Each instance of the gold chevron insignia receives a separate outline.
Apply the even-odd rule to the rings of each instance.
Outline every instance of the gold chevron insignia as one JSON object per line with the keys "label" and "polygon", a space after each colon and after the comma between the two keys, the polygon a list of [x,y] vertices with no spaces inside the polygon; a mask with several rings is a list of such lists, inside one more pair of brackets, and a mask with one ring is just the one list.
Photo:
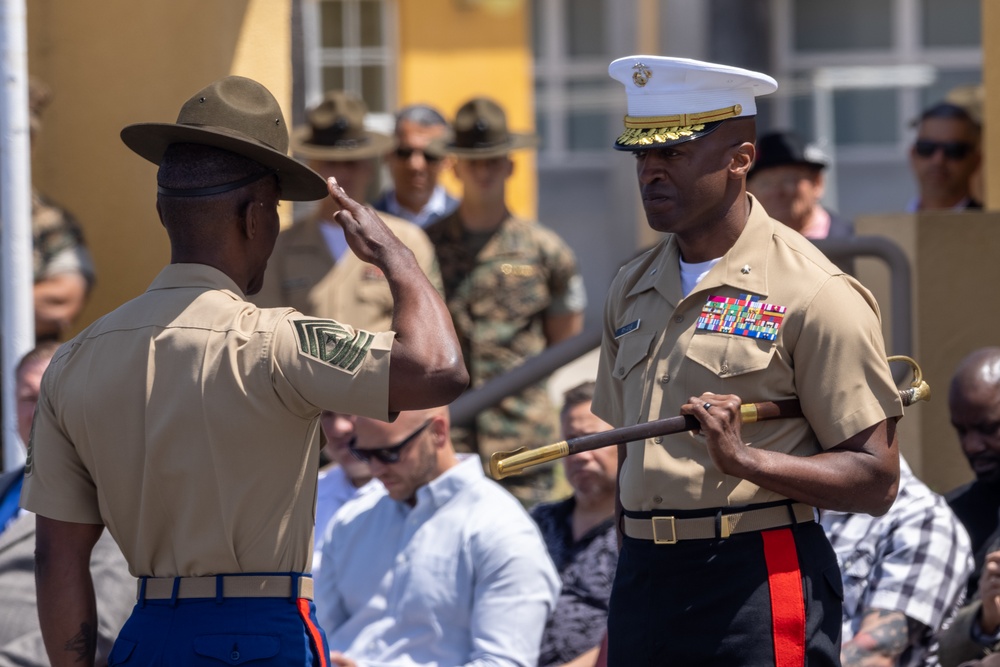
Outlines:
{"label": "gold chevron insignia", "polygon": [[298,336],[301,352],[306,355],[349,372],[354,372],[365,358],[375,338],[373,333],[358,329],[352,335],[348,329],[334,320],[294,320],[293,324]]}

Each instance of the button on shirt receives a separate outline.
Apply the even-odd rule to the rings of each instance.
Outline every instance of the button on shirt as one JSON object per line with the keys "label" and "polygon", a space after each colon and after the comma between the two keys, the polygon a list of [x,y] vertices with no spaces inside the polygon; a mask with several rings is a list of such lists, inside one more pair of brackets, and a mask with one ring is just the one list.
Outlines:
{"label": "button on shirt", "polygon": [[383,489],[353,500],[334,517],[323,557],[323,568],[315,585],[319,624],[327,631],[331,649],[342,651],[362,667],[434,665],[528,666],[536,665],[543,628],[559,594],[559,578],[534,523],[516,500],[484,475],[478,458],[472,455],[417,491],[415,507],[391,499]]}
{"label": "button on shirt", "polygon": [[[592,412],[618,427],[677,415],[688,398],[707,392],[738,395],[745,403],[798,398],[806,418],[765,421],[743,426],[742,437],[751,446],[804,457],[837,445],[870,426],[903,412],[886,360],[877,304],[871,294],[853,278],[844,274],[803,237],[770,217],[752,196],[748,220],[738,240],[686,297],[682,293],[676,236],[670,234],[654,248],[622,268],[613,283],[605,305],[604,334]],[[700,509],[782,500],[783,496],[738,478],[724,475],[712,464],[703,436],[687,433],[629,443],[619,482],[625,510]],[[785,309],[774,340],[697,327],[706,304],[714,298],[732,299],[739,318],[749,314],[737,302],[750,298]]]}
{"label": "button on shirt", "polygon": [[319,413],[323,409],[388,419],[388,369],[393,333],[371,334],[330,321],[307,318],[290,309],[261,309],[247,302],[234,281],[217,269],[201,264],[173,264],[164,268],[145,293],[100,319],[58,350],[43,379],[26,468],[22,506],[46,517],[76,523],[105,524],[121,548],[134,576],[201,576],[221,573],[309,571],[316,495]]}
{"label": "button on shirt", "polygon": [[968,534],[942,497],[934,493],[913,475],[906,462],[901,457],[899,491],[893,504],[885,516],[875,517],[860,513],[852,514],[823,510],[821,522],[837,555],[844,581],[843,622],[843,642],[849,641],[856,635],[865,612],[871,609],[901,612],[924,626],[922,642],[904,653],[897,664],[903,667],[937,664],[932,637],[944,624],[954,618],[964,597],[965,584],[974,567]]}

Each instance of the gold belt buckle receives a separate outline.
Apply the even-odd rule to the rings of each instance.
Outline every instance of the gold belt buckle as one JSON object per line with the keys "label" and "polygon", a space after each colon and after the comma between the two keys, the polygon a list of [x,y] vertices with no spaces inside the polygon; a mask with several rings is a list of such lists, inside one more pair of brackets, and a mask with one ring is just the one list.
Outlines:
{"label": "gold belt buckle", "polygon": [[[675,517],[670,516],[666,517],[652,517],[653,540],[655,544],[676,544],[678,540],[676,530]],[[669,526],[670,537],[660,537],[660,525]]]}

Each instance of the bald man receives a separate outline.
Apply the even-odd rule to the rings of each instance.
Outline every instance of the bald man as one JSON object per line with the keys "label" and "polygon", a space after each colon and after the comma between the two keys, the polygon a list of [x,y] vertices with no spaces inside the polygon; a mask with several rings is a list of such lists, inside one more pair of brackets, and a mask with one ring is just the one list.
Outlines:
{"label": "bald man", "polygon": [[960,362],[952,378],[948,396],[951,421],[958,435],[962,449],[976,477],[974,481],[949,493],[947,499],[953,510],[968,530],[976,560],[975,572],[970,580],[970,594],[976,588],[980,572],[987,552],[1000,536],[998,532],[998,513],[1000,509],[1000,347],[987,347],[974,351]]}
{"label": "bald man", "polygon": [[353,667],[360,665],[400,666],[477,664],[510,667],[537,664],[543,629],[559,593],[560,581],[536,526],[513,496],[485,477],[477,455],[456,455],[450,438],[447,408],[401,412],[393,424],[358,416],[351,452],[367,463],[384,488],[360,496],[343,507],[331,520],[316,586],[319,621],[329,635],[332,666]]}

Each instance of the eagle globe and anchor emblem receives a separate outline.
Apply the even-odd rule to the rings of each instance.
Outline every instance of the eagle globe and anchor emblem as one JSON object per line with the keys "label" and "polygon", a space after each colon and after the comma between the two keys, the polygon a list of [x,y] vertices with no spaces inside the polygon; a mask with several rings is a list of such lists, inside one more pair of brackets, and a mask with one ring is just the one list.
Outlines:
{"label": "eagle globe and anchor emblem", "polygon": [[645,86],[652,75],[652,71],[642,62],[638,62],[632,67],[633,71],[632,79],[636,86],[641,87]]}

